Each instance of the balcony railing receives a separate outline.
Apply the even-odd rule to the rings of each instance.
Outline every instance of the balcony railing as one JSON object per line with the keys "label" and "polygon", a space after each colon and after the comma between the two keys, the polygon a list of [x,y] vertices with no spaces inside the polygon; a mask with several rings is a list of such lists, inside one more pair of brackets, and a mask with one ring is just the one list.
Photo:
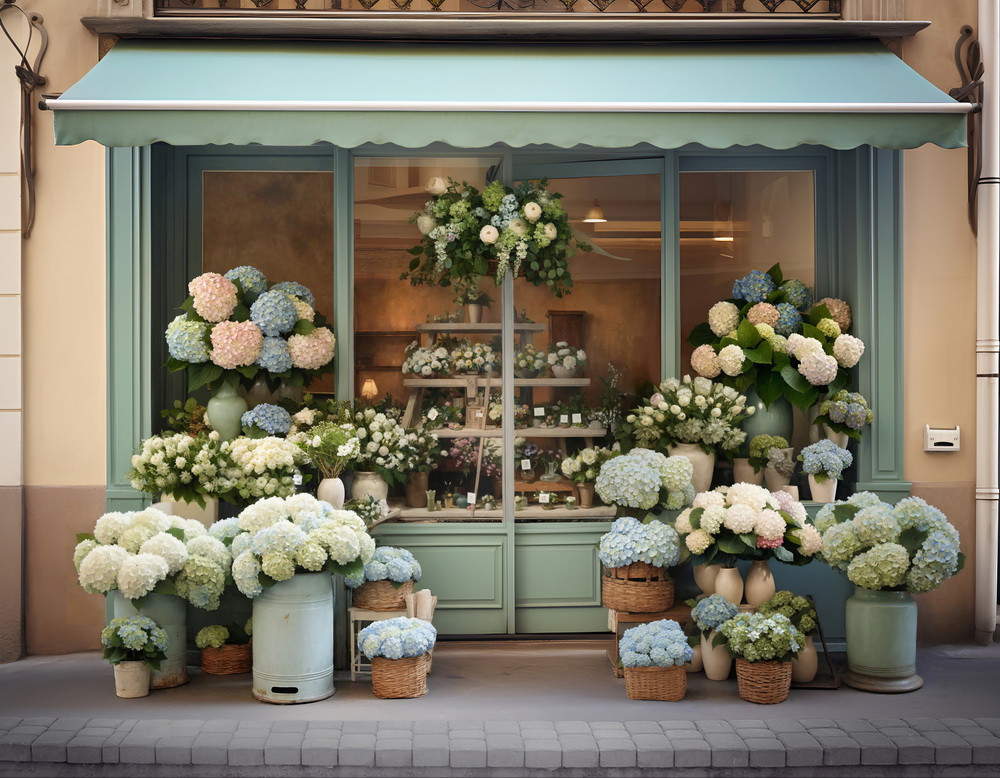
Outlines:
{"label": "balcony railing", "polygon": [[550,13],[557,11],[584,13],[642,13],[711,17],[744,18],[754,16],[760,18],[786,17],[840,19],[842,11],[842,0],[153,0],[157,16],[222,17],[329,16],[367,11],[416,12],[439,11],[455,13]]}

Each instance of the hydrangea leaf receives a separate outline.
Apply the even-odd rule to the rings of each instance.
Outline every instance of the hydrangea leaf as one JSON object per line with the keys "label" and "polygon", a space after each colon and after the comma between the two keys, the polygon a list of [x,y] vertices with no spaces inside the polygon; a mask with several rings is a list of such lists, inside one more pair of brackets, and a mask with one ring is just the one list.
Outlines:
{"label": "hydrangea leaf", "polygon": [[833,318],[828,308],[824,303],[813,307],[808,317],[809,323],[815,326],[821,320],[825,318]]}
{"label": "hydrangea leaf", "polygon": [[807,338],[812,338],[819,341],[822,343],[826,343],[827,339],[825,335],[818,329],[814,325],[804,322],[802,326],[803,327],[802,332],[803,336]]}
{"label": "hydrangea leaf", "polygon": [[766,407],[770,407],[782,394],[784,382],[781,374],[770,370],[761,370],[757,372],[757,376],[754,387],[759,397]]}
{"label": "hydrangea leaf", "polygon": [[861,506],[852,505],[848,503],[842,503],[837,505],[833,510],[833,515],[837,523],[840,523],[852,520],[861,509]]}
{"label": "hydrangea leaf", "polygon": [[75,535],[77,544],[78,544],[86,540],[96,540],[94,533],[78,533]]}
{"label": "hydrangea leaf", "polygon": [[686,342],[695,347],[712,344],[716,341],[716,336],[707,322],[703,322],[695,327],[688,336]]}
{"label": "hydrangea leaf", "polygon": [[912,527],[901,532],[898,540],[899,544],[906,548],[911,558],[922,547],[928,536],[928,532]]}
{"label": "hydrangea leaf", "polygon": [[721,535],[716,539],[716,544],[721,551],[728,554],[740,554],[744,553],[743,542],[736,537]]}
{"label": "hydrangea leaf", "polygon": [[776,558],[783,562],[789,563],[793,561],[793,554],[787,549],[782,546],[778,546],[773,550]]}
{"label": "hydrangea leaf", "polygon": [[183,542],[185,539],[185,535],[184,530],[178,527],[173,527],[166,530],[166,533],[174,537]]}
{"label": "hydrangea leaf", "polygon": [[800,374],[797,370],[789,365],[783,368],[780,373],[788,387],[802,394],[809,392],[812,387],[805,377]]}
{"label": "hydrangea leaf", "polygon": [[742,349],[749,349],[755,347],[761,340],[760,334],[754,326],[745,318],[740,324],[737,330],[737,340]]}
{"label": "hydrangea leaf", "polygon": [[771,346],[766,340],[762,340],[757,346],[753,348],[745,349],[744,354],[751,362],[758,364],[770,364],[773,357],[773,350]]}
{"label": "hydrangea leaf", "polygon": [[776,287],[780,287],[784,280],[782,271],[780,267],[780,263],[775,263],[767,272],[774,282]]}
{"label": "hydrangea leaf", "polygon": [[318,328],[312,323],[304,319],[299,319],[296,323],[294,329],[294,334],[307,335]]}
{"label": "hydrangea leaf", "polygon": [[753,533],[742,533],[738,536],[746,546],[752,549],[756,548],[756,535]]}

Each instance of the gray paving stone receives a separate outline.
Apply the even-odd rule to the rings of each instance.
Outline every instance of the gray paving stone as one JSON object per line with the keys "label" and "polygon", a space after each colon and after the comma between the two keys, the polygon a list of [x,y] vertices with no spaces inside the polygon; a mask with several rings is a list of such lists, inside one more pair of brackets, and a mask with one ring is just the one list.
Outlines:
{"label": "gray paving stone", "polygon": [[248,738],[238,734],[230,740],[228,748],[228,764],[232,766],[259,766],[264,764],[264,754],[263,739],[257,738]]}
{"label": "gray paving stone", "polygon": [[[592,734],[598,741],[603,740],[610,740],[630,737],[629,733],[623,729],[619,730],[609,729],[600,729],[594,728]],[[647,733],[650,734],[658,734],[656,733]]]}
{"label": "gray paving stone", "polygon": [[748,763],[750,768],[768,768],[785,767],[786,751],[782,743],[774,737],[769,738],[749,738],[745,740],[748,751]]}
{"label": "gray paving stone", "polygon": [[728,722],[735,729],[761,729],[766,728],[765,720],[757,719],[735,719]]}
{"label": "gray paving stone", "polygon": [[973,747],[973,753],[972,764],[1000,764],[1000,738],[989,736],[968,736],[963,738]]}
{"label": "gray paving stone", "polygon": [[964,738],[967,737],[987,737],[992,736],[992,733],[988,730],[977,725],[973,726],[956,726],[945,731],[950,731]]}
{"label": "gray paving stone", "polygon": [[974,720],[968,718],[950,717],[947,717],[939,719],[940,723],[950,728],[965,726],[979,726]]}
{"label": "gray paving stone", "polygon": [[823,764],[823,750],[819,742],[811,735],[805,732],[778,732],[778,739],[784,745],[786,752],[786,766],[791,767],[809,767]]}
{"label": "gray paving stone", "polygon": [[820,727],[818,728],[812,728],[807,731],[815,738],[826,737],[843,737],[846,733],[838,727]]}
{"label": "gray paving stone", "polygon": [[[79,737],[101,737],[106,738],[114,734],[116,730],[116,727],[96,727],[89,724],[77,733]],[[56,732],[61,730],[52,730]]]}
{"label": "gray paving stone", "polygon": [[18,721],[15,719],[4,719],[4,721],[13,721],[18,722],[8,727],[11,728],[19,723],[24,725],[48,727],[56,721],[55,717],[29,717]]}
{"label": "gray paving stone", "polygon": [[315,720],[310,722],[306,731],[320,730],[329,731],[331,730],[342,731],[344,723],[343,721],[335,720]]}
{"label": "gray paving stone", "polygon": [[164,719],[142,719],[138,721],[133,729],[134,732],[144,734],[152,734],[157,736],[161,736],[165,729],[170,724],[170,720]]}
{"label": "gray paving stone", "polygon": [[935,747],[935,764],[954,764],[967,765],[972,763],[972,748],[966,740],[960,736],[947,730],[941,731],[930,730],[924,732],[923,736],[933,743]]}
{"label": "gray paving stone", "polygon": [[799,720],[802,726],[808,730],[823,728],[830,728],[837,727],[833,719],[823,718],[807,718]]}
{"label": "gray paving stone", "polygon": [[776,733],[801,733],[805,732],[805,728],[798,722],[793,720],[766,720],[765,723],[770,730]]}
{"label": "gray paving stone", "polygon": [[662,734],[662,728],[658,723],[651,721],[632,721],[624,723],[624,727],[627,732],[631,734]]}
{"label": "gray paving stone", "polygon": [[307,731],[309,722],[305,720],[290,720],[286,721],[275,721],[272,728],[272,733],[304,733]]}
{"label": "gray paving stone", "polygon": [[[31,757],[31,742],[23,742],[23,738],[19,739],[16,737],[11,741],[9,734],[0,738],[0,762],[5,761],[17,762],[20,761],[30,761]],[[34,740],[36,736],[32,735],[30,740]]]}
{"label": "gray paving stone", "polygon": [[535,739],[531,740],[525,740],[524,763],[525,768],[550,769],[557,769],[562,766],[562,750],[558,741],[546,739]]}
{"label": "gray paving stone", "polygon": [[426,721],[414,721],[412,729],[414,735],[435,734],[446,734],[448,730],[447,722],[443,721],[437,721],[430,720]]}
{"label": "gray paving stone", "polygon": [[671,733],[683,730],[695,730],[697,729],[694,722],[687,720],[668,720],[657,722],[663,731]]}
{"label": "gray paving stone", "polygon": [[543,730],[522,730],[521,737],[526,741],[534,741],[545,740],[558,742],[558,735],[554,729],[548,730],[541,729]]}
{"label": "gray paving stone", "polygon": [[66,744],[66,759],[67,763],[86,764],[95,764],[101,762],[101,753],[106,737],[82,737],[78,735]]}
{"label": "gray paving stone", "polygon": [[410,721],[378,721],[378,731],[380,734],[383,730],[410,731],[412,734],[414,722]]}
{"label": "gray paving stone", "polygon": [[88,720],[87,728],[98,727],[108,727],[115,731],[123,722],[123,719],[109,719],[111,718],[99,719],[96,718]]}
{"label": "gray paving stone", "polygon": [[920,733],[932,731],[948,731],[949,728],[939,720],[930,718],[907,718],[906,721],[909,726]]}
{"label": "gray paving stone", "polygon": [[345,735],[350,734],[375,734],[377,731],[378,721],[344,721],[342,731]]}
{"label": "gray paving stone", "polygon": [[476,729],[458,730],[450,729],[449,727],[448,735],[451,741],[460,740],[479,740],[485,742],[486,734],[484,730]]}
{"label": "gray paving stone", "polygon": [[750,739],[776,739],[776,734],[768,728],[738,728],[735,733],[745,740]]}
{"label": "gray paving stone", "polygon": [[117,764],[120,760],[120,749],[119,745],[105,743],[101,749],[101,763],[106,764]]}
{"label": "gray paving stone", "polygon": [[934,764],[935,753],[934,744],[923,736],[909,736],[907,737],[890,737],[897,747],[898,751],[897,764]]}
{"label": "gray paving stone", "polygon": [[720,721],[699,721],[695,722],[697,728],[702,734],[717,733],[734,733],[734,728],[729,722],[718,720]]}
{"label": "gray paving stone", "polygon": [[919,737],[920,733],[915,730],[912,727],[906,726],[904,727],[888,727],[880,728],[879,731],[884,735],[892,739],[900,737]]}
{"label": "gray paving stone", "polygon": [[[449,739],[446,734],[440,733],[436,734],[432,733],[422,735],[414,740],[412,748],[412,766],[417,767],[447,767],[450,763]],[[415,726],[423,722],[415,722]]]}
{"label": "gray paving stone", "polygon": [[897,747],[890,739],[878,732],[872,732],[851,732],[851,738],[861,747],[860,764],[865,765],[897,765]]}
{"label": "gray paving stone", "polygon": [[264,742],[264,763],[268,765],[297,765],[301,763],[300,757],[301,747],[304,737],[302,733],[296,732],[281,732],[273,731]]}
{"label": "gray paving stone", "polygon": [[519,768],[524,766],[524,742],[519,733],[512,733],[498,732],[496,733],[488,733],[486,738],[487,752],[487,767],[493,767]]}
{"label": "gray paving stone", "polygon": [[521,721],[519,724],[521,730],[540,730],[544,729],[555,730],[554,723],[550,721]]}
{"label": "gray paving stone", "polygon": [[842,730],[849,733],[862,732],[875,732],[877,731],[870,721],[862,719],[850,719],[843,718],[834,720],[837,726]]}
{"label": "gray paving stone", "polygon": [[[48,727],[40,725],[30,725],[22,724],[9,730],[8,736],[18,736],[34,738],[44,733],[50,731]],[[75,734],[77,730],[62,730],[65,731],[71,731]]]}
{"label": "gray paving stone", "polygon": [[202,733],[232,733],[236,731],[239,722],[231,719],[221,720],[208,721],[202,728]]}
{"label": "gray paving stone", "polygon": [[641,768],[665,768],[674,766],[674,749],[670,739],[664,734],[634,734],[632,739],[636,747],[636,754],[637,766]]}
{"label": "gray paving stone", "polygon": [[520,734],[520,727],[516,721],[487,721],[485,724],[485,731],[487,735],[492,734]]}
{"label": "gray paving stone", "polygon": [[[374,766],[376,737],[373,733],[357,732],[348,732],[345,727],[344,734],[340,737],[338,763],[343,766]],[[373,724],[376,722],[364,722]]]}
{"label": "gray paving stone", "polygon": [[485,731],[483,721],[479,721],[471,720],[467,721],[461,720],[448,720],[448,727],[449,731],[458,730],[474,730]]}
{"label": "gray paving stone", "polygon": [[991,732],[994,736],[1000,736],[1000,718],[977,718],[975,720],[978,724]]}
{"label": "gray paving stone", "polygon": [[379,729],[376,735],[376,741],[378,745],[384,740],[413,740],[413,730],[392,728],[393,729]]}
{"label": "gray paving stone", "polygon": [[671,737],[674,754],[674,766],[678,768],[689,767],[710,767],[712,758],[710,745],[702,738],[685,738],[678,740]]}
{"label": "gray paving stone", "polygon": [[36,737],[30,747],[31,760],[37,762],[54,762],[61,763],[66,761],[66,744],[76,736],[72,731],[54,731],[44,733]]}
{"label": "gray paving stone", "polygon": [[861,748],[858,743],[841,731],[837,736],[817,736],[816,738],[824,749],[823,764],[830,766],[839,766],[860,765]]}
{"label": "gray paving stone", "polygon": [[122,741],[119,748],[119,759],[120,763],[137,764],[154,764],[156,760],[156,743],[160,738],[154,735],[139,733],[133,730]]}
{"label": "gray paving stone", "polygon": [[191,764],[201,764],[224,765],[228,764],[228,748],[231,738],[231,734],[227,732],[205,732],[194,739],[191,749]]}
{"label": "gray paving stone", "polygon": [[377,767],[410,767],[412,763],[412,739],[383,739],[379,737],[376,742],[375,755],[375,763]]}
{"label": "gray paving stone", "polygon": [[[588,723],[594,732],[600,730],[625,730],[626,728],[624,722],[604,721],[593,721]],[[659,728],[656,733],[659,734]]]}
{"label": "gray paving stone", "polygon": [[691,740],[704,740],[704,734],[697,730],[672,730],[664,732],[674,741]]}
{"label": "gray paving stone", "polygon": [[89,720],[88,718],[76,717],[62,717],[57,719],[47,726],[52,730],[69,730],[78,731],[84,728]]}
{"label": "gray paving stone", "polygon": [[583,734],[590,735],[592,731],[588,723],[581,721],[567,721],[565,722],[555,722],[554,727],[555,731],[560,735],[567,734]]}
{"label": "gray paving stone", "polygon": [[175,737],[164,737],[157,741],[155,752],[157,764],[191,764],[192,758],[193,738]]}
{"label": "gray paving stone", "polygon": [[560,734],[559,742],[563,752],[562,761],[563,767],[572,768],[593,768],[599,766],[599,751],[596,739],[590,734]]}
{"label": "gray paving stone", "polygon": [[454,768],[479,768],[486,767],[487,761],[487,750],[485,740],[467,738],[463,739],[454,739],[450,741],[450,766]]}
{"label": "gray paving stone", "polygon": [[871,719],[870,722],[873,726],[880,730],[889,727],[904,727],[909,725],[904,720],[897,718],[882,718],[878,719]]}
{"label": "gray paving stone", "polygon": [[306,766],[317,766],[330,767],[338,765],[338,746],[339,740],[336,742],[305,739],[301,751],[301,765]]}
{"label": "gray paving stone", "polygon": [[623,732],[620,737],[608,739],[598,739],[599,761],[600,767],[635,767],[637,762],[637,749],[635,743]]}
{"label": "gray paving stone", "polygon": [[746,767],[749,763],[748,748],[742,738],[732,732],[705,732],[705,739],[712,750],[712,767],[723,767],[727,768]]}

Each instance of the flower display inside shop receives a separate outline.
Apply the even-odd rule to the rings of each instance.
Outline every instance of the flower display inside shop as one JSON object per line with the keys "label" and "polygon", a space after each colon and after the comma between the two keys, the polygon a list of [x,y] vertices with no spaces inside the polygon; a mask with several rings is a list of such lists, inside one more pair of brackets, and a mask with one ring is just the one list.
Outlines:
{"label": "flower display inside shop", "polygon": [[404,374],[411,374],[417,377],[444,377],[449,375],[452,367],[451,360],[451,354],[448,349],[442,346],[420,347],[417,341],[412,341],[405,351],[407,355],[401,369]]}
{"label": "flower display inside shop", "polygon": [[363,571],[359,574],[346,577],[345,582],[349,588],[357,588],[366,582],[387,580],[399,585],[411,581],[418,582],[422,576],[422,569],[420,564],[409,550],[395,547],[384,546],[376,549],[374,558],[364,566]]}
{"label": "flower display inside shop", "polygon": [[739,613],[739,607],[728,600],[720,594],[712,594],[697,601],[692,608],[691,615],[696,627],[703,635],[707,635],[711,630],[716,629]]}
{"label": "flower display inside shop", "polygon": [[469,374],[484,373],[491,373],[497,370],[499,362],[499,356],[490,345],[463,340],[451,353],[452,366],[456,372]]}
{"label": "flower display inside shop", "polygon": [[[244,503],[265,497],[284,497],[292,495],[296,491],[295,478],[300,475],[309,460],[301,448],[289,440],[272,436],[257,438],[242,436],[222,444],[222,452],[226,462],[225,476],[232,482],[232,487],[227,496],[227,501]],[[302,476],[306,481],[311,476]]]}
{"label": "flower display inside shop", "polygon": [[117,588],[126,599],[140,602],[151,593],[178,594],[197,607],[209,610],[217,609],[231,565],[230,554],[224,543],[209,534],[200,522],[166,514],[154,508],[147,508],[142,511],[122,513],[110,512],[97,519],[93,533],[78,534],[73,559],[80,585],[89,593],[105,593]]}
{"label": "flower display inside shop", "polygon": [[213,530],[227,539],[233,556],[232,577],[238,589],[249,598],[259,596],[265,586],[289,579],[298,571],[339,573],[347,576],[358,575],[375,554],[375,542],[367,532],[364,521],[353,511],[335,509],[328,503],[318,500],[309,494],[301,493],[284,499],[276,497],[263,499],[245,508],[236,518],[224,520],[213,525]]}
{"label": "flower display inside shop", "polygon": [[602,464],[595,482],[595,490],[604,502],[624,508],[651,510],[660,504],[670,509],[678,509],[689,503],[694,496],[694,489],[691,483],[693,468],[687,457],[674,456],[668,457],[659,452],[637,447],[627,454],[614,456]]}
{"label": "flower display inside shop", "polygon": [[498,287],[508,272],[536,286],[547,286],[558,297],[568,294],[573,284],[567,263],[577,247],[589,251],[589,246],[577,242],[558,193],[546,191],[546,180],[520,182],[513,189],[495,180],[481,191],[465,182],[436,178],[427,186],[431,197],[423,210],[410,217],[423,236],[420,243],[408,251],[413,256],[404,275],[413,285],[471,286],[482,276],[492,275]]}
{"label": "flower display inside shop", "polygon": [[816,515],[816,525],[822,532],[822,556],[829,565],[846,573],[849,580],[857,586],[872,590],[894,590],[918,593],[933,590],[964,567],[965,557],[959,550],[959,533],[940,510],[918,497],[903,498],[894,506],[883,502],[873,493],[861,492],[844,501],[827,504]]}
{"label": "flower display inside shop", "polygon": [[434,469],[447,453],[440,448],[437,435],[421,426],[411,431],[407,432],[400,442],[399,449],[400,467],[403,472],[408,474],[414,472],[428,472]]}
{"label": "flower display inside shop", "polygon": [[371,407],[355,411],[354,418],[355,435],[360,442],[358,455],[351,462],[352,469],[356,471],[374,471],[389,484],[400,483],[406,479],[407,475],[402,469],[403,458],[402,445],[407,433],[395,417]]}
{"label": "flower display inside shop", "polygon": [[227,476],[218,432],[213,431],[196,435],[180,433],[153,436],[143,441],[140,451],[131,457],[131,470],[125,475],[134,489],[156,497],[168,495],[175,500],[193,502],[205,507],[205,498],[221,497],[231,490],[233,484]]}
{"label": "flower display inside shop", "polygon": [[616,568],[639,562],[643,562],[659,568],[669,568],[675,566],[680,560],[680,542],[677,532],[668,524],[655,519],[643,523],[634,517],[624,516],[614,522],[609,532],[601,537],[598,547],[598,556],[603,565],[608,568]]}
{"label": "flower display inside shop", "polygon": [[[450,462],[464,474],[474,473],[481,460],[481,476],[492,478],[501,475],[502,467],[502,440],[497,438],[482,438],[455,438],[447,450],[447,456]],[[480,439],[483,443],[480,459]]]}
{"label": "flower display inside shop", "polygon": [[569,370],[582,369],[587,363],[587,356],[584,350],[571,346],[567,341],[559,341],[550,345],[546,359],[550,368],[560,367]]}
{"label": "flower display inside shop", "polygon": [[205,273],[191,280],[188,286],[189,297],[179,306],[184,312],[168,325],[165,335],[169,353],[167,366],[171,371],[188,370],[189,390],[221,380],[234,384],[242,380],[250,383],[261,374],[272,383],[285,382],[298,386],[306,384],[314,377],[333,370],[335,339],[323,316],[314,310],[315,297],[308,288],[295,282],[282,282],[271,286],[262,272],[250,266],[239,266],[224,274]]}
{"label": "flower display inside shop", "polygon": [[708,312],[708,322],[696,326],[686,340],[695,347],[690,364],[699,375],[718,380],[741,391],[753,388],[767,407],[781,396],[805,411],[815,403],[821,394],[836,394],[851,382],[850,370],[856,366],[864,352],[864,342],[846,332],[851,323],[850,307],[842,301],[826,298],[813,306],[812,290],[798,279],[784,279],[780,265],[775,265],[765,273],[756,269],[735,282],[732,299],[717,302]]}
{"label": "flower display inside shop", "polygon": [[603,447],[587,447],[574,454],[565,457],[560,464],[560,468],[563,475],[576,483],[594,483],[603,464],[616,454],[611,449]]}
{"label": "flower display inside shop", "polygon": [[762,560],[773,557],[783,562],[800,565],[808,563],[819,550],[821,541],[820,532],[809,522],[804,506],[785,492],[770,492],[763,487],[746,483],[738,483],[731,486],[722,486],[695,496],[692,508],[684,510],[675,520],[675,528],[683,536],[693,564],[724,564],[731,568],[738,559]]}
{"label": "flower display inside shop", "polygon": [[781,590],[776,592],[766,601],[757,607],[756,611],[761,614],[768,615],[775,613],[779,613],[787,617],[796,628],[805,635],[813,633],[817,628],[817,614],[814,606],[806,597],[795,594],[788,590]]}
{"label": "flower display inside shop", "polygon": [[426,429],[434,429],[445,427],[452,429],[462,428],[464,409],[453,400],[449,399],[441,403],[430,405],[423,414],[422,423]]}
{"label": "flower display inside shop", "polygon": [[324,478],[338,478],[345,468],[360,455],[360,439],[355,435],[354,428],[349,424],[341,424],[331,421],[324,421],[304,431],[296,433],[288,439],[301,448],[313,466],[319,470]]}
{"label": "flower display inside shop", "polygon": [[383,521],[388,517],[389,511],[389,507],[386,499],[378,499],[374,496],[369,494],[357,499],[348,500],[345,504],[345,509],[355,512],[364,522],[367,527],[371,527]]}
{"label": "flower display inside shop", "polygon": [[527,344],[525,347],[515,353],[514,364],[514,369],[517,376],[524,378],[533,378],[538,376],[548,365],[547,354],[537,349],[532,344]]}
{"label": "flower display inside shop", "polygon": [[241,421],[244,434],[252,438],[260,438],[270,436],[285,436],[290,432],[292,425],[291,415],[283,407],[268,403],[262,403],[242,414]]}
{"label": "flower display inside shop", "polygon": [[829,398],[819,403],[817,416],[813,423],[824,425],[836,432],[843,433],[854,439],[861,439],[861,429],[874,421],[875,416],[863,394],[841,390]]}
{"label": "flower display inside shop", "polygon": [[[784,449],[790,448],[788,442],[784,437],[764,434],[760,434],[753,437],[750,441],[748,452],[748,463],[758,472],[765,467],[772,466],[783,476],[790,476],[794,470],[794,462],[791,462],[791,470],[788,470],[789,459],[784,454]],[[774,457],[770,456],[772,451],[778,452]],[[779,469],[774,465],[781,465]]]}
{"label": "flower display inside shop", "polygon": [[740,613],[722,624],[719,628],[719,632],[729,653],[735,657],[740,657],[750,662],[765,661],[791,661],[804,646],[805,637],[784,614],[776,613],[767,615],[760,613]]}
{"label": "flower display inside shop", "polygon": [[358,650],[369,659],[380,657],[391,659],[397,659],[417,657],[427,653],[434,647],[437,635],[436,630],[431,623],[422,619],[398,617],[374,622],[360,631],[358,635]]}
{"label": "flower display inside shop", "polygon": [[746,397],[732,388],[700,376],[693,379],[686,375],[681,379],[671,378],[664,381],[646,403],[628,414],[619,429],[619,439],[642,447],[663,451],[678,443],[698,444],[706,453],[717,451],[724,454],[736,451],[747,436],[739,427],[740,422],[754,413],[755,407],[746,405]]}
{"label": "flower display inside shop", "polygon": [[847,450],[839,447],[832,441],[825,438],[804,448],[798,457],[799,461],[803,462],[803,472],[813,476],[817,483],[821,483],[829,479],[840,480],[843,471],[853,463],[853,455]]}
{"label": "flower display inside shop", "polygon": [[664,619],[638,625],[626,630],[619,642],[619,657],[624,667],[662,667],[683,666],[693,659],[694,654],[681,627],[676,621]]}

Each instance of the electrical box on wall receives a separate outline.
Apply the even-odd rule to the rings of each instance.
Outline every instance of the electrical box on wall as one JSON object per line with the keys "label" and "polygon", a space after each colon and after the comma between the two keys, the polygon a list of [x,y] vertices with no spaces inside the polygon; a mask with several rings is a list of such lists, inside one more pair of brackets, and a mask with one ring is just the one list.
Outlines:
{"label": "electrical box on wall", "polygon": [[924,434],[924,450],[927,452],[956,452],[960,450],[960,427],[956,426],[953,428],[932,428],[928,425],[925,425]]}

